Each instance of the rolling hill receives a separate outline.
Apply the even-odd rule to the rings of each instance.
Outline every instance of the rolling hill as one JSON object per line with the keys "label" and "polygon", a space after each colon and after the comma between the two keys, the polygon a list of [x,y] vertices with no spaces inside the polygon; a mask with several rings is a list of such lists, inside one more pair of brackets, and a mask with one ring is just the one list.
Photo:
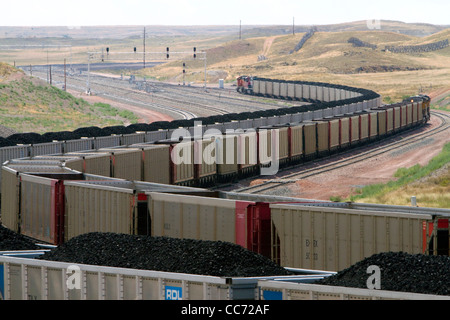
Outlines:
{"label": "rolling hill", "polygon": [[[446,29],[426,37],[419,37],[381,30],[330,32],[317,31],[298,52],[292,51],[305,33],[249,38],[241,40],[234,40],[206,50],[208,75],[220,70],[226,81],[232,83],[238,75],[245,74],[280,79],[330,82],[346,85],[353,85],[374,90],[381,93],[389,101],[400,100],[404,96],[442,87],[450,87],[450,47],[435,51],[403,54],[384,51],[387,46],[417,46],[450,39],[450,29]],[[161,80],[180,81],[182,73],[181,62],[175,61],[145,71],[145,75]],[[200,82],[204,80],[203,61],[191,62],[187,63],[187,80],[194,82]],[[352,37],[368,43],[376,45],[376,49],[355,46],[347,41]],[[258,59],[263,53],[266,60]],[[218,81],[208,76],[211,82]]]}
{"label": "rolling hill", "polygon": [[[312,26],[295,25],[295,35],[291,26],[242,26],[242,39],[239,41],[239,26],[147,26],[147,51],[164,52],[168,46],[171,52],[191,52],[195,46],[199,53],[206,52],[207,81],[211,84],[217,83],[220,78],[231,84],[236,77],[243,74],[291,80],[321,81],[367,88],[378,92],[384,96],[386,102],[400,100],[403,96],[426,92],[439,88],[450,87],[450,48],[425,53],[401,54],[385,51],[385,46],[416,46],[450,39],[450,29],[445,26],[382,20],[379,29],[369,30],[366,20],[332,25],[314,26],[317,31],[298,52],[293,50]],[[0,49],[0,61],[21,64],[63,63],[63,58],[69,58],[70,62],[87,63],[86,51],[100,51],[109,46],[111,52],[132,52],[134,46],[142,52],[143,26],[98,26],[75,28],[60,27],[24,28],[0,27],[0,45],[16,46],[12,49]],[[182,83],[183,76],[182,61],[186,64],[185,80],[189,83],[203,83],[205,76],[205,60],[194,61],[190,55],[185,58],[171,54],[171,58],[164,64],[154,68],[149,68],[134,74],[160,80]],[[53,48],[29,49],[20,46],[31,43],[54,46],[58,44],[70,45],[70,49],[64,48]],[[376,46],[376,49],[354,46],[348,41],[351,37]],[[137,54],[126,59],[142,60],[142,55]],[[119,73],[129,74],[130,70],[118,70]],[[153,55],[147,54],[146,61],[151,61]]]}

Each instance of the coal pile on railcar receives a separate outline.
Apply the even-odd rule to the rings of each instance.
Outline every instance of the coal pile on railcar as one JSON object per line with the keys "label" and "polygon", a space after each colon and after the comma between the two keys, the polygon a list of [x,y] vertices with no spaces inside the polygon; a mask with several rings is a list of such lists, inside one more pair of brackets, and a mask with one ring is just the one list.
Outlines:
{"label": "coal pile on railcar", "polygon": [[37,250],[42,249],[36,245],[33,241],[5,227],[0,224],[0,251],[5,251],[28,250]]}
{"label": "coal pile on railcar", "polygon": [[434,256],[419,254],[409,254],[401,252],[390,252],[376,254],[361,261],[346,269],[341,271],[330,277],[320,280],[315,284],[361,288],[368,289],[367,282],[372,273],[368,271],[369,266],[378,266],[380,269],[380,282],[381,290],[395,291],[439,295],[450,295],[450,257],[446,256]]}
{"label": "coal pile on railcar", "polygon": [[89,137],[87,138],[95,137],[104,136],[104,135],[101,128],[96,126],[92,126],[88,127],[82,127],[77,129],[73,131],[73,135],[77,138],[74,139],[78,139],[84,137]]}
{"label": "coal pile on railcar", "polygon": [[135,130],[131,128],[124,126],[119,125],[115,126],[111,126],[105,127],[101,129],[101,136],[107,136],[116,134],[130,134],[135,133]]}
{"label": "coal pile on railcar", "polygon": [[239,245],[220,241],[207,241],[188,239],[180,239],[161,237],[140,236],[123,234],[92,232],[75,237],[56,248],[42,255],[39,259],[73,263],[148,270],[226,277],[241,277],[289,275],[293,273],[273,263],[270,259],[245,249]]}
{"label": "coal pile on railcar", "polygon": [[16,133],[9,136],[6,138],[14,144],[34,144],[43,143],[47,142],[44,137],[43,138],[41,134],[30,132],[26,133]]}
{"label": "coal pile on railcar", "polygon": [[151,124],[143,123],[135,123],[127,126],[127,128],[133,132],[138,132],[153,131],[157,131],[158,129],[159,128],[154,128]]}
{"label": "coal pile on railcar", "polygon": [[0,147],[4,147],[13,146],[15,145],[15,143],[11,141],[6,138],[0,137]]}
{"label": "coal pile on railcar", "polygon": [[77,135],[77,134],[70,131],[61,131],[57,132],[49,132],[42,134],[42,136],[47,142],[58,141],[63,141],[79,139],[81,135]]}

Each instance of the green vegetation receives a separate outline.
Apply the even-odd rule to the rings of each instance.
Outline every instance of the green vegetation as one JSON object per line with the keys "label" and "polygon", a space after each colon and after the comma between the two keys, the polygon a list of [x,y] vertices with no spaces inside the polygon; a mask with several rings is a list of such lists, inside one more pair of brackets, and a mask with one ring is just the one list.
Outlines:
{"label": "green vegetation", "polygon": [[383,98],[383,102],[387,104],[391,104],[395,102],[390,96],[386,96],[384,97]]}
{"label": "green vegetation", "polygon": [[117,117],[123,118],[128,120],[132,123],[136,123],[138,119],[138,117],[133,113],[127,110],[120,110],[111,106],[111,105],[104,103],[94,103],[93,108],[99,110],[104,116],[115,117],[119,116]]}
{"label": "green vegetation", "polygon": [[129,111],[116,109],[108,104],[100,103],[96,103],[92,105],[83,99],[75,97],[69,93],[58,88],[36,79],[23,76],[17,80],[7,81],[0,83],[0,125],[8,127],[18,132],[31,132],[42,133],[54,131],[71,131],[80,127],[93,126],[102,127],[116,125],[126,125],[132,123],[136,123],[138,119],[136,115]]}
{"label": "green vegetation", "polygon": [[330,196],[330,201],[335,202],[343,202],[343,199],[341,197],[337,196],[332,196],[331,198]]}
{"label": "green vegetation", "polygon": [[363,202],[393,204],[404,205],[409,204],[411,196],[416,195],[418,201],[422,206],[450,208],[450,170],[447,168],[450,163],[450,143],[447,143],[440,154],[432,159],[426,166],[415,165],[409,168],[402,168],[398,169],[394,176],[396,179],[384,184],[369,185],[361,189],[357,190],[357,194],[350,196],[350,201],[357,202]]}

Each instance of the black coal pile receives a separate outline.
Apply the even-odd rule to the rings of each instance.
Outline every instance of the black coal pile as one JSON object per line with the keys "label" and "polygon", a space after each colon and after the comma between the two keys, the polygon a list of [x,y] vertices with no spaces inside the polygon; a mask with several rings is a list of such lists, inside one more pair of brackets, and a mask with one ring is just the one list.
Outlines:
{"label": "black coal pile", "polygon": [[157,128],[153,128],[151,124],[143,123],[135,123],[127,126],[127,128],[133,132],[141,131],[145,132],[146,131],[156,131],[159,129]]}
{"label": "black coal pile", "polygon": [[135,133],[135,130],[132,129],[125,126],[119,125],[115,126],[111,126],[105,127],[101,129],[101,135],[104,136],[115,135],[126,134],[130,134]]}
{"label": "black coal pile", "polygon": [[26,133],[16,133],[9,136],[6,138],[14,144],[34,144],[43,143],[47,142],[42,136],[41,134],[30,132]]}
{"label": "black coal pile", "polygon": [[215,276],[242,277],[284,275],[291,275],[289,271],[277,265],[263,256],[252,252],[232,243],[216,241],[207,241],[161,237],[139,236],[123,234],[94,232],[81,235],[73,238],[56,248],[42,255],[40,259],[73,263],[161,271]]}
{"label": "black coal pile", "polygon": [[0,147],[14,146],[15,144],[15,143],[11,141],[6,138],[0,137]]}
{"label": "black coal pile", "polygon": [[387,252],[373,255],[338,273],[330,277],[325,278],[317,282],[318,284],[359,288],[367,289],[367,282],[371,274],[367,272],[369,266],[378,266],[380,269],[380,280],[381,290],[441,295],[450,295],[450,257],[446,256],[432,256],[420,254],[413,255],[401,252]]}
{"label": "black coal pile", "polygon": [[5,227],[0,224],[0,251],[5,251],[28,250],[37,250],[41,248],[36,245],[33,241]]}
{"label": "black coal pile", "polygon": [[82,137],[95,137],[104,136],[104,134],[102,134],[102,129],[96,126],[91,126],[89,127],[85,127],[79,128],[73,131],[73,135],[78,139]]}
{"label": "black coal pile", "polygon": [[69,131],[60,131],[58,132],[49,132],[42,134],[42,136],[46,141],[51,142],[56,140],[57,141],[61,141],[74,140],[80,138],[80,135],[74,134],[73,132]]}

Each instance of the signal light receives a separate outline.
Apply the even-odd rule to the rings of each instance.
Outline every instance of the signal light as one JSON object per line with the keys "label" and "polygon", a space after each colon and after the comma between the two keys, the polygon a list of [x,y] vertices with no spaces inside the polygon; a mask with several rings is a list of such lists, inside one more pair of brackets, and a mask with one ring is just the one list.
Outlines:
{"label": "signal light", "polygon": [[134,47],[134,51],[136,54],[136,47]]}
{"label": "signal light", "polygon": [[166,48],[167,53],[166,56],[168,60],[169,58],[169,47]]}

